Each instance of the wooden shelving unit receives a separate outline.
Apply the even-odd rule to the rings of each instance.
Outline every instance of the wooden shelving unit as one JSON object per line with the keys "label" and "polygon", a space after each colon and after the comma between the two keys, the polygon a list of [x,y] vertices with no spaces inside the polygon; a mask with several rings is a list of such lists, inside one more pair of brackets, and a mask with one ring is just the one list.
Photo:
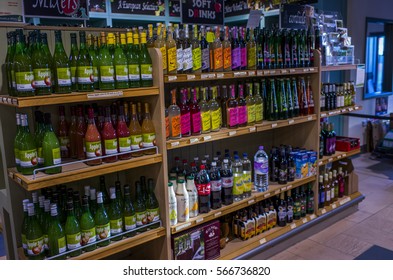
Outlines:
{"label": "wooden shelving unit", "polygon": [[330,156],[324,156],[322,159],[318,160],[318,166],[322,166],[344,158],[350,157],[356,155],[360,153],[362,151],[359,149],[355,149],[357,150],[354,150],[346,152],[336,151],[336,153],[334,155]]}
{"label": "wooden shelving unit", "polygon": [[320,113],[320,117],[323,118],[340,115],[343,114],[349,113],[354,111],[358,111],[363,109],[363,107],[359,105],[353,105],[355,106],[350,106],[342,108],[341,108],[334,110],[327,111],[323,111]]}
{"label": "wooden shelving unit", "polygon": [[341,65],[323,66],[321,67],[321,71],[323,72],[340,71],[350,70],[354,70],[358,67],[357,66],[356,64],[343,64]]}
{"label": "wooden shelving unit", "polygon": [[317,214],[319,216],[321,216],[325,214],[330,212],[338,207],[339,207],[349,202],[354,199],[359,197],[363,195],[359,192],[358,192],[353,193],[353,194],[345,196],[342,197],[337,199],[338,200],[332,203],[328,206],[326,206],[323,208],[318,209]]}

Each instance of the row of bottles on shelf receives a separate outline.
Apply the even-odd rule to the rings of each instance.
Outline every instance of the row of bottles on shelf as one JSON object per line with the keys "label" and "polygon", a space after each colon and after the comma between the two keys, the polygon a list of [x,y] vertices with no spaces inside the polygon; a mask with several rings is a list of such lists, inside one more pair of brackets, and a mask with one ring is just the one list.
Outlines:
{"label": "row of bottles on shelf", "polygon": [[[55,189],[43,189],[42,195],[38,196],[37,192],[32,192],[32,202],[27,199],[23,200],[24,218],[22,224],[22,242],[25,255],[30,259],[42,259],[46,257],[55,257],[60,254],[59,259],[78,256],[83,252],[88,252],[100,247],[109,245],[111,241],[118,241],[126,237],[134,236],[137,228],[160,220],[159,205],[154,192],[154,184],[153,179],[148,179],[146,184],[146,178],[142,175],[139,181],[135,181],[135,199],[131,198],[130,185],[125,184],[122,191],[120,181],[115,181],[115,186],[109,188],[110,194],[109,196],[105,184],[105,177],[101,176],[99,190],[89,186],[85,186],[81,204],[79,191],[75,191],[71,188],[66,188],[63,184]],[[144,227],[136,231],[141,232],[148,230]],[[159,227],[155,223],[150,228]],[[71,250],[70,254],[61,254]]]}
{"label": "row of bottles on shelf", "polygon": [[[175,158],[175,164],[171,169],[169,176],[169,213],[171,225],[175,225],[179,222],[183,222],[187,221],[191,218],[203,213],[208,213],[212,209],[219,209],[224,205],[228,205],[246,198],[251,197],[253,191],[258,191],[260,192],[268,190],[268,167],[268,156],[261,146],[254,156],[254,168],[251,160],[248,157],[247,153],[243,153],[242,160],[236,150],[232,159],[230,155],[229,150],[225,150],[224,159],[219,151],[210,163],[210,156],[206,155],[199,166],[199,159],[196,157],[189,167],[187,160],[183,160],[183,165],[178,157]],[[252,180],[252,173],[254,173],[254,180]]]}
{"label": "row of bottles on shelf", "polygon": [[231,224],[231,236],[242,240],[246,240],[278,226],[283,227],[306,216],[308,214],[314,214],[314,193],[311,184],[307,184],[281,193],[275,197],[266,199],[249,207],[237,211],[224,217],[223,220]]}
{"label": "row of bottles on shelf", "polygon": [[325,83],[321,85],[320,105],[321,111],[327,111],[345,107],[350,106],[354,106],[356,103],[356,94],[354,82],[346,82],[348,83],[335,84],[329,83]]}
{"label": "row of bottles on shelf", "polygon": [[318,197],[319,197],[318,204],[318,208],[322,208],[329,205],[344,196],[345,188],[346,188],[345,183],[345,175],[342,167],[338,167],[338,173],[337,170],[332,170],[319,176]]}
{"label": "row of bottles on shelf", "polygon": [[71,49],[69,55],[65,52],[60,29],[55,32],[55,45],[53,56],[48,48],[47,34],[36,30],[29,32],[27,42],[22,29],[7,33],[8,43],[7,56],[5,61],[9,95],[20,96],[47,95],[53,93],[69,93],[73,91],[90,92],[96,89],[104,90],[133,88],[138,87],[147,87],[153,85],[152,68],[152,62],[146,44],[146,32],[142,31],[127,32],[126,34],[100,32],[100,39],[90,34],[86,35],[85,31],[79,31],[80,44],[78,49],[76,33],[71,33]]}
{"label": "row of bottles on shelf", "polygon": [[246,70],[292,68],[314,66],[313,50],[321,48],[319,29],[314,30],[276,29],[272,30],[247,28],[234,26],[230,29],[227,25],[223,29],[217,25],[215,28],[193,25],[190,31],[189,25],[183,24],[182,30],[177,24],[166,27],[158,22],[156,39],[153,35],[153,25],[148,25],[149,32],[148,47],[159,48],[162,54],[164,74],[216,72]]}
{"label": "row of bottles on shelf", "polygon": [[298,79],[294,78],[284,78],[264,80],[246,84],[240,83],[236,87],[234,84],[227,86],[227,85],[197,88],[180,88],[180,99],[175,88],[171,90],[171,104],[167,107],[166,114],[166,133],[167,139],[176,139],[193,135],[198,135],[202,133],[208,133],[212,131],[219,131],[222,127],[227,128],[234,128],[243,127],[260,123],[264,120],[273,121],[314,114],[314,98],[309,77],[299,77]]}
{"label": "row of bottles on shelf", "polygon": [[[142,123],[139,119],[136,103],[131,104],[131,116],[128,108],[128,103],[126,102],[104,107],[100,106],[71,106],[71,120],[69,125],[66,119],[64,106],[59,106],[59,119],[58,130],[55,134],[49,113],[44,114],[40,111],[35,111],[36,128],[33,135],[30,132],[26,114],[17,114],[17,131],[14,142],[14,149],[16,166],[18,171],[25,175],[33,174],[34,170],[41,167],[48,167],[61,164],[62,159],[70,158],[80,160],[93,159],[85,163],[89,165],[96,165],[104,162],[108,163],[140,156],[155,153],[152,149],[137,152],[142,148],[152,148],[156,145],[155,136],[155,129],[152,122],[148,103],[144,103],[144,109]],[[62,172],[62,166],[45,169],[45,173],[52,174]],[[113,156],[101,158],[101,156],[107,156],[113,154]]]}
{"label": "row of bottles on shelf", "polygon": [[319,149],[320,149],[319,156],[320,160],[323,156],[330,156],[335,154],[336,152],[336,132],[334,131],[334,127],[333,123],[323,122],[321,124],[320,140],[320,144]]}

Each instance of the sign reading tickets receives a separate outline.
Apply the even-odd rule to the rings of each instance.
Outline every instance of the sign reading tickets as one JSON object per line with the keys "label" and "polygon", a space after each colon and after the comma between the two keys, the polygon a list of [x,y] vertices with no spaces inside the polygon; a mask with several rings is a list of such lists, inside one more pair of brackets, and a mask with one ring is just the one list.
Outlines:
{"label": "sign reading tickets", "polygon": [[158,16],[165,16],[165,0],[111,0],[111,7],[112,13],[131,14],[149,15]]}
{"label": "sign reading tickets", "polygon": [[4,1],[2,2],[6,2],[1,4],[0,15],[0,21],[7,21],[20,22],[23,20],[22,13],[22,0],[13,0],[11,1]]}
{"label": "sign reading tickets", "polygon": [[88,0],[24,0],[23,3],[25,16],[30,17],[60,18],[81,19],[88,19]]}
{"label": "sign reading tickets", "polygon": [[189,24],[217,25],[223,25],[224,21],[223,0],[181,0],[181,15],[182,23]]}

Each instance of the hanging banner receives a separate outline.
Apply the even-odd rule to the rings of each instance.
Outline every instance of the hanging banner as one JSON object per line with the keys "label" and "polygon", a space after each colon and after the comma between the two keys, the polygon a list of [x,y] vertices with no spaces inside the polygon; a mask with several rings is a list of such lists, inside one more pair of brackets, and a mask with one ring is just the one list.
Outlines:
{"label": "hanging banner", "polygon": [[105,13],[106,11],[106,0],[90,0],[89,7],[89,11],[92,12],[100,12]]}
{"label": "hanging banner", "polygon": [[298,29],[307,29],[307,23],[306,6],[302,5],[298,5],[284,4],[286,5],[282,5],[281,12],[281,28]]}
{"label": "hanging banner", "polygon": [[174,17],[180,17],[181,15],[181,7],[180,0],[169,0],[169,5],[168,3],[169,9],[169,16]]}
{"label": "hanging banner", "polygon": [[0,15],[0,21],[22,22],[23,19],[22,14],[22,0],[14,0],[10,1],[1,1],[3,2],[1,6]]}
{"label": "hanging banner", "polygon": [[28,17],[58,18],[81,19],[88,19],[88,0],[24,0],[23,3],[25,16]]}
{"label": "hanging banner", "polygon": [[223,25],[224,21],[223,0],[181,0],[181,13],[182,23],[189,24],[217,25]]}
{"label": "hanging banner", "polygon": [[111,0],[111,9],[112,13],[129,14],[151,15],[156,16],[165,16],[165,0]]}
{"label": "hanging banner", "polygon": [[250,10],[249,8],[248,1],[246,0],[225,0],[224,7],[225,18],[226,18],[234,16],[249,14]]}

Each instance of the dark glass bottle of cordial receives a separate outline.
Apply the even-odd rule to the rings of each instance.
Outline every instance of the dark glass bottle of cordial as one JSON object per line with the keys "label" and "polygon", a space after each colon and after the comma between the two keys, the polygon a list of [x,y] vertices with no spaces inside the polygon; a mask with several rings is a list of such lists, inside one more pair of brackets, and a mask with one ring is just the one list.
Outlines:
{"label": "dark glass bottle of cordial", "polygon": [[274,121],[278,119],[278,110],[276,94],[275,87],[275,83],[274,79],[270,79],[269,82],[269,92],[267,98],[267,119],[270,121]]}
{"label": "dark glass bottle of cordial", "polygon": [[233,174],[232,169],[231,162],[228,158],[224,158],[221,167],[220,174],[222,182],[222,203],[225,205],[229,205],[233,203]]}
{"label": "dark glass bottle of cordial", "polygon": [[238,70],[246,70],[247,68],[247,47],[245,39],[245,29],[241,27],[240,26],[239,32],[240,36],[239,43],[240,43],[241,57],[240,61],[241,61],[240,69]]}
{"label": "dark glass bottle of cordial", "polygon": [[206,213],[210,212],[211,206],[210,202],[211,198],[211,185],[209,176],[206,170],[204,165],[199,166],[201,167],[199,172],[195,178],[195,183],[198,193],[198,199],[199,213]]}
{"label": "dark glass bottle of cordial", "polygon": [[278,220],[277,222],[278,226],[282,227],[286,226],[287,216],[287,204],[285,199],[284,198],[284,193],[283,191],[280,195],[279,204],[278,202],[277,211]]}
{"label": "dark glass bottle of cordial", "polygon": [[240,43],[238,39],[238,31],[237,27],[233,27],[232,32],[231,50],[232,58],[232,71],[235,71],[240,70],[241,64],[241,48]]}
{"label": "dark glass bottle of cordial", "polygon": [[277,65],[275,49],[275,42],[276,40],[275,31],[268,31],[268,37],[267,37],[269,42],[268,42],[270,58],[269,69],[275,69]]}
{"label": "dark glass bottle of cordial", "polygon": [[201,40],[200,40],[202,59],[202,72],[210,72],[210,49],[209,44],[206,39],[205,32],[205,27],[203,26],[202,25],[200,30],[201,34]]}
{"label": "dark glass bottle of cordial", "polygon": [[238,125],[239,127],[243,127],[247,126],[247,121],[248,119],[246,99],[244,97],[244,88],[243,84],[239,84],[238,87],[238,96],[237,101],[238,105],[237,109],[238,113]]}
{"label": "dark glass bottle of cordial", "polygon": [[275,41],[274,39],[275,43],[274,49],[275,53],[276,68],[279,69],[283,68],[284,64],[283,63],[282,42],[282,33],[278,28],[274,33]]}
{"label": "dark glass bottle of cordial", "polygon": [[281,184],[287,184],[288,164],[286,157],[285,149],[283,148],[281,148],[281,153],[280,151],[281,157],[280,155],[279,172],[278,183]]}
{"label": "dark glass bottle of cordial", "polygon": [[278,88],[277,94],[278,112],[279,118],[280,120],[284,120],[288,118],[288,112],[287,99],[285,89],[284,79],[280,78],[281,79],[277,79],[277,90]]}
{"label": "dark glass bottle of cordial", "polygon": [[263,120],[267,120],[268,119],[267,106],[267,98],[268,92],[267,94],[266,80],[264,79],[262,79],[261,84],[261,94],[263,102]]}
{"label": "dark glass bottle of cordial", "polygon": [[306,39],[307,46],[307,50],[309,54],[309,66],[314,66],[314,58],[315,40],[315,36],[313,31],[313,27],[309,27],[307,31],[307,41]]}
{"label": "dark glass bottle of cordial", "polygon": [[299,83],[299,91],[300,89],[299,95],[299,99],[300,115],[305,116],[309,114],[309,110],[307,93],[305,80],[304,77],[301,77]]}
{"label": "dark glass bottle of cordial", "polygon": [[234,85],[230,85],[230,96],[227,101],[227,112],[226,110],[227,118],[227,127],[230,128],[237,128],[238,126],[238,103],[235,96],[235,87]]}
{"label": "dark glass bottle of cordial", "polygon": [[228,124],[227,119],[227,106],[228,94],[227,87],[228,86],[224,85],[222,87],[220,103],[222,118],[222,127],[227,127]]}
{"label": "dark glass bottle of cordial", "polygon": [[292,223],[294,219],[294,210],[293,212],[294,207],[294,203],[293,199],[291,195],[291,190],[288,190],[287,193],[287,198],[286,196],[287,202],[287,223]]}
{"label": "dark glass bottle of cordial", "polygon": [[324,188],[323,175],[320,175],[319,178],[318,195],[319,195],[318,204],[318,208],[322,208],[324,207],[325,199],[325,192]]}
{"label": "dark glass bottle of cordial", "polygon": [[277,148],[273,147],[271,151],[270,158],[270,181],[273,182],[278,182],[279,170],[279,158],[277,154]]}
{"label": "dark glass bottle of cordial", "polygon": [[263,34],[261,29],[255,28],[254,31],[254,37],[256,41],[257,57],[257,69],[259,70],[263,69],[263,38]]}
{"label": "dark glass bottle of cordial", "polygon": [[311,184],[309,183],[307,188],[306,197],[306,213],[309,214],[313,214],[314,212],[314,192],[313,192]]}
{"label": "dark glass bottle of cordial", "polygon": [[295,152],[290,152],[288,158],[288,182],[291,182],[295,180],[296,167],[295,158]]}
{"label": "dark glass bottle of cordial", "polygon": [[217,162],[213,161],[211,164],[211,168],[209,172],[209,174],[211,182],[211,207],[212,209],[216,209],[221,208],[222,201],[221,197],[222,187],[222,182],[220,174],[220,172],[217,166]]}
{"label": "dark glass bottle of cordial", "polygon": [[296,81],[296,78],[292,78],[291,85],[291,89],[293,100],[293,117],[298,117],[300,114],[300,109],[299,104],[298,93]]}
{"label": "dark glass bottle of cordial", "polygon": [[336,88],[335,84],[331,84],[329,88],[330,102],[330,108],[331,110],[335,110],[337,107],[337,101]]}
{"label": "dark glass bottle of cordial", "polygon": [[301,217],[305,217],[306,215],[306,206],[307,208],[306,194],[304,190],[304,189],[305,186],[303,184],[300,188],[300,193],[301,209]]}
{"label": "dark glass bottle of cordial", "polygon": [[297,68],[298,66],[298,50],[297,52],[298,45],[296,33],[296,30],[292,30],[290,34],[290,49],[291,63],[291,67],[293,68]]}
{"label": "dark glass bottle of cordial", "polygon": [[293,216],[294,220],[299,220],[301,217],[301,202],[299,192],[299,188],[296,188],[294,193],[293,194]]}
{"label": "dark glass bottle of cordial", "polygon": [[291,66],[290,46],[290,41],[289,32],[287,29],[283,29],[281,34],[282,34],[281,44],[283,60],[283,67],[286,68],[290,68]]}
{"label": "dark glass bottle of cordial", "polygon": [[286,99],[287,104],[288,118],[292,118],[294,117],[293,114],[294,107],[293,106],[293,99],[291,87],[290,80],[290,78],[285,78],[284,81],[285,85]]}

